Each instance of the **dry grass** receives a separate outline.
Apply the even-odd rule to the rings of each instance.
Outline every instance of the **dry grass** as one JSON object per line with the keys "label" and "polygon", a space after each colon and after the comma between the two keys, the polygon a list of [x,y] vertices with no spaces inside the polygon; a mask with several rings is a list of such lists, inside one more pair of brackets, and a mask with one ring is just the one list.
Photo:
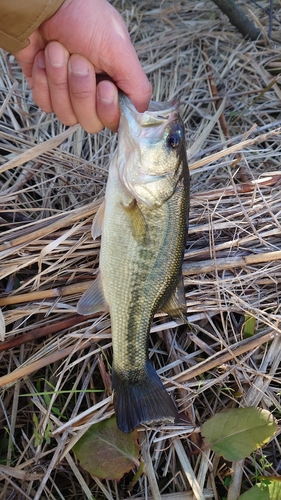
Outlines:
{"label": "dry grass", "polygon": [[[108,371],[112,358],[110,323],[108,315],[82,318],[75,313],[75,306],[98,264],[99,244],[91,240],[90,226],[104,193],[109,162],[116,145],[116,136],[106,131],[91,138],[78,127],[66,130],[53,116],[42,114],[33,104],[30,92],[14,59],[2,53],[0,60],[0,218],[1,226],[0,251],[1,305],[7,330],[5,340],[0,345],[0,423],[0,499],[87,499],[92,494],[95,499],[149,498],[170,500],[237,499],[240,489],[253,485],[255,472],[271,475],[280,473],[280,444],[278,436],[265,448],[238,464],[227,463],[209,451],[201,451],[200,424],[223,408],[254,405],[270,409],[278,419],[280,412],[280,325],[281,239],[280,163],[281,89],[277,75],[281,68],[280,41],[281,6],[276,2],[273,23],[273,43],[267,40],[268,15],[253,2],[244,2],[259,21],[265,40],[264,45],[243,41],[210,1],[186,0],[173,5],[169,2],[124,2],[115,4],[123,12],[140,58],[154,88],[154,99],[161,100],[180,97],[185,121],[192,186],[190,229],[183,266],[189,326],[180,326],[162,317],[156,318],[152,328],[150,356],[169,389],[174,392],[180,410],[188,423],[182,426],[143,431],[139,434],[147,473],[129,490],[133,472],[118,483],[92,478],[80,468],[70,450],[73,437],[95,422],[112,414],[112,398],[104,388],[104,373]],[[250,316],[255,318],[255,335],[245,339],[244,322]],[[227,491],[224,480],[232,472],[233,484]],[[269,1],[259,0],[259,5],[268,9]],[[55,392],[47,397],[45,391]]]}

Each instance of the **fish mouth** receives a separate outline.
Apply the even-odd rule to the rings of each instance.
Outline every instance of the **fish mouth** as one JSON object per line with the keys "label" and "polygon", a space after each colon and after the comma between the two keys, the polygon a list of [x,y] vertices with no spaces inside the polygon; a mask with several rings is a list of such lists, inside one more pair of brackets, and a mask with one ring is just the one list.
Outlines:
{"label": "fish mouth", "polygon": [[169,123],[169,122],[177,120],[179,115],[179,110],[180,102],[177,98],[171,101],[165,102],[150,101],[149,105],[148,110],[142,113],[139,113],[131,101],[123,92],[119,92],[119,104],[121,112],[126,118],[129,122],[136,121],[137,126],[146,127],[157,126]]}

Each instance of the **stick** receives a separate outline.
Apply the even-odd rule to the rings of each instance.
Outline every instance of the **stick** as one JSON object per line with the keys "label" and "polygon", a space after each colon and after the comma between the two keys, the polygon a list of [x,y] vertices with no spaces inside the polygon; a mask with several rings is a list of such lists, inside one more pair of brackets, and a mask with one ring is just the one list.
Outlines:
{"label": "stick", "polygon": [[[172,381],[176,381],[178,383],[182,383],[187,381],[200,375],[204,372],[208,371],[222,364],[227,362],[232,359],[261,345],[272,340],[276,335],[279,335],[279,333],[270,328],[265,331],[260,333],[249,339],[245,339],[237,343],[236,345],[228,347],[217,353],[200,363],[184,371],[180,374],[172,377]],[[171,385],[169,383],[167,386]]]}
{"label": "stick", "polygon": [[257,40],[261,34],[260,30],[254,26],[254,25],[233,0],[213,0],[215,4],[219,7],[222,12],[227,15],[232,25],[236,27],[241,34],[246,38],[250,38],[252,40]]}

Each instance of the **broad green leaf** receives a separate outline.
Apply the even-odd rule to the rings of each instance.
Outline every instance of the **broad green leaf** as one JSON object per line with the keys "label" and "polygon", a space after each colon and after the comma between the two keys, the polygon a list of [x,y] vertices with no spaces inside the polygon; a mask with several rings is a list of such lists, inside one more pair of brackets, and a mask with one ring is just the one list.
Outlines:
{"label": "broad green leaf", "polygon": [[93,476],[103,479],[120,480],[124,474],[130,471],[134,466],[139,465],[138,459],[139,453],[139,446],[137,443],[137,430],[129,434],[125,434],[118,429],[115,417],[113,417],[93,425],[74,446],[73,450],[79,461],[81,466],[89,472]]}
{"label": "broad green leaf", "polygon": [[259,409],[255,407],[249,407],[247,408],[238,408],[226,410],[219,413],[204,423],[202,427],[202,434],[205,436],[207,444],[214,451],[229,461],[237,461],[241,460],[266,443],[273,437],[277,429],[277,425],[275,419],[267,410]]}
{"label": "broad green leaf", "polygon": [[245,315],[244,330],[244,337],[247,338],[248,338],[254,335],[255,333],[256,318],[250,315],[251,314],[247,314]]}
{"label": "broad green leaf", "polygon": [[273,480],[268,484],[263,483],[259,483],[246,492],[239,496],[238,500],[280,500],[281,496],[281,482]]}

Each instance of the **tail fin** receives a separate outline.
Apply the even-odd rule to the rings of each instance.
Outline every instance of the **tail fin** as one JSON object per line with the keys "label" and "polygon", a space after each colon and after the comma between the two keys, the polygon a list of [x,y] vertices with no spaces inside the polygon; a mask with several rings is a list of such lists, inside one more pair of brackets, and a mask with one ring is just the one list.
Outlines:
{"label": "tail fin", "polygon": [[125,376],[113,370],[112,382],[114,393],[114,405],[118,428],[125,433],[132,432],[139,424],[156,425],[167,423],[173,423],[178,420],[178,411],[173,401],[166,391],[161,381],[151,363],[147,360],[146,367],[146,372],[145,376],[137,377],[138,372],[131,372],[131,374]]}

